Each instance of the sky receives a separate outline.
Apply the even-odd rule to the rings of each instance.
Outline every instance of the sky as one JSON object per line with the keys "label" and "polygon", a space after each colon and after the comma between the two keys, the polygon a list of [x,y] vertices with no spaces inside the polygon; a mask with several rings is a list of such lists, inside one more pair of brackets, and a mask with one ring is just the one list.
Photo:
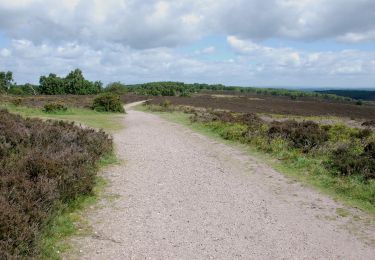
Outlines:
{"label": "sky", "polygon": [[80,68],[89,80],[100,80],[104,83],[119,81],[129,84],[153,81],[176,81],[208,83],[218,83],[241,86],[276,86],[300,88],[309,87],[375,87],[375,0],[163,0],[0,0],[0,71],[12,71],[17,83],[37,83],[40,76],[54,73],[63,76],[75,68]]}

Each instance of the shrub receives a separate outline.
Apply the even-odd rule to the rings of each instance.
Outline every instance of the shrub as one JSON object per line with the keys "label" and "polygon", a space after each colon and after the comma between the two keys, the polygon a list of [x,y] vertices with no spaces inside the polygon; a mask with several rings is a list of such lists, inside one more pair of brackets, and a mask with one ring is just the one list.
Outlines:
{"label": "shrub", "polygon": [[216,121],[218,120],[216,115],[212,114],[213,113],[204,112],[198,113],[200,112],[194,112],[192,116],[190,116],[190,120],[192,123],[195,122],[207,123],[211,122]]}
{"label": "shrub", "polygon": [[197,112],[191,117],[191,121],[194,122],[208,122],[219,121],[227,123],[236,123],[243,124],[249,126],[258,126],[262,124],[264,122],[254,113],[247,113],[236,115],[233,113],[225,111],[209,111],[207,112]]}
{"label": "shrub", "polygon": [[37,242],[42,230],[59,204],[69,201],[80,195],[91,193],[94,185],[97,163],[100,157],[112,150],[112,140],[104,132],[86,128],[82,129],[72,123],[53,121],[44,121],[37,119],[25,119],[2,110],[0,114],[0,253],[0,259],[27,258],[37,255]]}
{"label": "shrub", "polygon": [[272,122],[268,131],[268,135],[271,139],[277,137],[282,137],[290,141],[292,147],[302,149],[303,152],[307,152],[328,140],[328,134],[324,129],[320,128],[318,124],[314,122],[310,121],[299,122],[292,120],[288,120],[283,122],[278,122],[276,121]]}
{"label": "shrub", "polygon": [[347,142],[353,138],[356,134],[357,130],[352,128],[347,127],[346,125],[341,124],[338,124],[331,126],[328,131],[329,140],[334,143],[343,142]]}
{"label": "shrub", "polygon": [[242,140],[245,136],[247,133],[247,127],[241,124],[233,124],[231,125],[225,126],[220,133],[220,134],[224,139],[231,140]]}
{"label": "shrub", "polygon": [[170,108],[171,106],[171,102],[168,100],[166,100],[160,104],[160,106],[166,109]]}
{"label": "shrub", "polygon": [[55,102],[57,103],[54,102],[50,103],[46,103],[43,107],[43,111],[47,113],[62,112],[66,111],[67,109],[67,107],[61,103]]}
{"label": "shrub", "polygon": [[44,105],[43,111],[47,113],[63,112],[67,111],[67,107],[64,105],[60,103],[48,103]]}
{"label": "shrub", "polygon": [[362,123],[362,126],[367,127],[375,127],[375,120],[368,120],[370,121],[366,121]]}
{"label": "shrub", "polygon": [[254,127],[254,126],[258,127],[262,124],[264,123],[262,119],[258,117],[255,113],[244,113],[246,114],[241,114],[237,119],[238,122],[246,124],[246,125]]}
{"label": "shrub", "polygon": [[91,107],[93,109],[100,112],[117,112],[124,113],[125,111],[122,103],[119,96],[113,93],[107,92],[109,93],[103,93],[99,95],[95,98]]}
{"label": "shrub", "polygon": [[20,106],[22,103],[22,99],[20,98],[16,98],[12,100],[11,103],[16,106]]}
{"label": "shrub", "polygon": [[374,132],[370,129],[366,128],[367,129],[358,129],[356,133],[353,136],[353,137],[361,139],[365,139],[370,137],[373,133]]}
{"label": "shrub", "polygon": [[8,93],[14,95],[23,95],[25,94],[22,88],[18,87],[13,87],[13,86],[9,89]]}
{"label": "shrub", "polygon": [[347,143],[339,145],[339,147],[332,151],[327,166],[328,169],[333,169],[334,173],[339,175],[346,176],[358,175],[366,180],[375,179],[375,142],[369,142],[363,149],[359,146],[352,143],[351,144]]}

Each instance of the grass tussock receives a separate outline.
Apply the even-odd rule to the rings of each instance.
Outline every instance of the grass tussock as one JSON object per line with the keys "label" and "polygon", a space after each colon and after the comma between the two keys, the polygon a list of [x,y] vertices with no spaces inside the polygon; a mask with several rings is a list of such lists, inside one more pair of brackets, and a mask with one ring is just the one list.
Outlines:
{"label": "grass tussock", "polygon": [[94,187],[97,168],[100,157],[112,151],[112,140],[108,135],[101,131],[80,128],[71,123],[60,121],[43,121],[39,119],[25,119],[20,116],[9,113],[1,109],[0,114],[0,259],[34,256],[38,254],[38,241],[44,228],[59,207],[80,196],[91,193]]}

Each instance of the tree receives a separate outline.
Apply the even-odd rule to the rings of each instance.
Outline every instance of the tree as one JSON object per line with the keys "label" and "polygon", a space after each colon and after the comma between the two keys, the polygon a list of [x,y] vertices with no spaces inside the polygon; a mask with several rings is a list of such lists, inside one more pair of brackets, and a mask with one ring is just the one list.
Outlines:
{"label": "tree", "polygon": [[112,82],[107,85],[104,90],[106,92],[110,92],[114,93],[118,95],[121,95],[127,93],[128,90],[127,89],[126,85],[125,85],[120,82]]}
{"label": "tree", "polygon": [[39,90],[40,88],[40,93],[48,95],[66,94],[65,86],[65,82],[64,79],[59,77],[55,74],[49,73],[48,77],[44,76],[41,76],[40,79],[39,84],[40,82]]}
{"label": "tree", "polygon": [[60,94],[86,95],[91,94],[97,94],[101,92],[102,88],[102,84],[100,81],[92,82],[85,79],[80,69],[75,69],[68,74],[65,78],[61,78],[53,74],[49,74],[49,77],[43,76],[40,77],[40,85],[39,89],[41,94],[53,95]]}
{"label": "tree", "polygon": [[11,86],[13,82],[13,73],[9,71],[7,72],[0,72],[0,92],[2,92],[3,93],[8,91]]}

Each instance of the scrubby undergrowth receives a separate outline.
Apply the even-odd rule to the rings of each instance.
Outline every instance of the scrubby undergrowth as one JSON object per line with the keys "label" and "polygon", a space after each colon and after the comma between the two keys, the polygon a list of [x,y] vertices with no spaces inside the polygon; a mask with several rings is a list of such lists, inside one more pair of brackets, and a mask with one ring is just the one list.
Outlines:
{"label": "scrubby undergrowth", "polygon": [[60,121],[43,121],[39,119],[25,119],[20,116],[11,114],[4,110],[0,110],[0,259],[35,256],[39,253],[37,243],[41,233],[55,211],[62,205],[74,199],[78,196],[91,193],[95,182],[98,160],[112,150],[112,140],[108,135],[101,131],[80,128],[71,123]]}
{"label": "scrubby undergrowth", "polygon": [[201,109],[181,106],[177,107],[170,104],[166,107],[164,103],[159,105],[146,104],[147,109],[158,112],[169,112],[177,110],[188,114],[191,122],[205,127],[225,139],[247,144],[278,159],[281,164],[298,173],[302,179],[306,179],[312,183],[351,202],[365,209],[375,212],[375,135],[372,129],[363,129],[351,128],[344,125],[323,125],[310,121],[299,122],[292,120],[266,122],[253,113],[235,113],[224,111]]}

